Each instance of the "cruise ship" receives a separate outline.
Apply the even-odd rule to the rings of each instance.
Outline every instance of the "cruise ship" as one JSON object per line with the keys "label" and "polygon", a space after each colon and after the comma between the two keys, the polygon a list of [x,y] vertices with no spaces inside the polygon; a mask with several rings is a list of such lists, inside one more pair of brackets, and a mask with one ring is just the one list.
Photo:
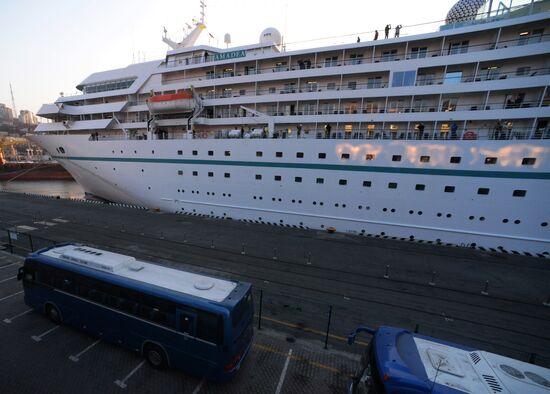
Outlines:
{"label": "cruise ship", "polygon": [[87,193],[109,201],[129,203],[163,211],[409,241],[466,246],[496,252],[548,256],[550,236],[550,90],[550,0],[505,2],[462,0],[454,5],[435,31],[423,34],[384,37],[383,28],[379,39],[288,51],[275,28],[266,28],[256,44],[227,48],[194,44],[205,27],[203,1],[201,18],[182,42],[174,42],[165,35],[163,39],[170,47],[165,58],[90,75],[76,86],[82,93],[60,97],[52,104],[44,104],[37,113],[51,122],[39,124],[31,139],[43,147],[68,170]]}

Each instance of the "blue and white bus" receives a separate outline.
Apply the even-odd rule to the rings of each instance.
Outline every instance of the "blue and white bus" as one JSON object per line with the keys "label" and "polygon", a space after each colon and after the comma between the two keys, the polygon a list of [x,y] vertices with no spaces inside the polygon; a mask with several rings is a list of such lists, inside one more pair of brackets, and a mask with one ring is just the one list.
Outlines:
{"label": "blue and white bus", "polygon": [[63,323],[89,332],[104,339],[140,353],[155,368],[173,367],[195,375],[215,380],[227,380],[235,375],[251,347],[253,335],[253,305],[251,287],[249,283],[218,279],[137,260],[133,257],[76,244],[66,244],[41,250],[29,255],[17,276],[23,283],[26,304],[48,316],[56,324]]}
{"label": "blue and white bus", "polygon": [[359,332],[368,332],[372,337],[361,359],[360,365],[353,377],[348,390],[348,394],[418,394],[423,393],[446,394],[462,394],[466,393],[483,394],[550,394],[550,370],[545,368],[488,352],[473,349],[460,345],[416,334],[404,329],[383,326],[375,330],[361,326],[348,337],[348,343],[352,345]]}

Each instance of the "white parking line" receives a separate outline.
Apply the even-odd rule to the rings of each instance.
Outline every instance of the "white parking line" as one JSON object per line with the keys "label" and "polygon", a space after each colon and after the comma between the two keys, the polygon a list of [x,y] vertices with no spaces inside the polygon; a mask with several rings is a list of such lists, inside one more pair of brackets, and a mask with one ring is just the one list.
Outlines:
{"label": "white parking line", "polygon": [[195,389],[192,394],[198,394],[200,391],[205,380],[203,379],[202,379],[198,386]]}
{"label": "white parking line", "polygon": [[122,381],[120,380],[116,380],[114,383],[123,389],[127,387],[126,382],[134,373],[142,367],[145,362],[145,360],[143,360],[140,364],[133,369]]}
{"label": "white parking line", "polygon": [[39,342],[41,341],[43,337],[52,332],[61,326],[57,325],[56,326],[37,336],[35,335],[31,336],[31,337],[34,341]]}
{"label": "white parking line", "polygon": [[287,358],[285,362],[281,376],[276,389],[276,394],[280,394],[282,387],[287,371],[287,370],[289,363],[293,351],[291,348],[288,353]]}
{"label": "white parking line", "polygon": [[80,357],[81,356],[86,352],[96,345],[100,342],[101,342],[101,339],[99,339],[87,347],[79,353],[76,355],[72,355],[68,358],[74,362],[78,362]]}
{"label": "white parking line", "polygon": [[0,299],[0,301],[2,301],[15,296],[23,293],[25,291],[20,291],[16,293],[15,293]]}
{"label": "white parking line", "polygon": [[17,276],[12,276],[14,277],[5,278],[7,279],[0,280],[0,283],[6,282],[17,278]]}
{"label": "white parking line", "polygon": [[16,265],[21,265],[21,263],[17,262],[18,263],[13,263],[3,266],[0,267],[0,269],[2,269],[10,267]]}
{"label": "white parking line", "polygon": [[29,313],[35,309],[32,308],[25,311],[10,318],[5,318],[3,321],[8,324],[9,324],[15,319]]}

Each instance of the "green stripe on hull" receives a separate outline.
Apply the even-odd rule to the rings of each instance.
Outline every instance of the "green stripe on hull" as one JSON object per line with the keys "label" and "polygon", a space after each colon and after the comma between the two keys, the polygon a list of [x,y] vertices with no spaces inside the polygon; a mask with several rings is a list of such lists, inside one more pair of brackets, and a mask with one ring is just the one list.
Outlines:
{"label": "green stripe on hull", "polygon": [[177,159],[158,159],[136,158],[114,158],[92,157],[71,157],[53,156],[54,159],[62,160],[85,161],[113,162],[134,163],[169,164],[184,164],[226,166],[258,167],[273,168],[283,168],[304,169],[379,173],[406,174],[425,175],[493,178],[524,179],[539,179],[550,180],[550,173],[544,172],[491,171],[462,170],[442,169],[434,169],[395,167],[387,167],[355,165],[290,163],[261,162],[239,161],[209,160]]}

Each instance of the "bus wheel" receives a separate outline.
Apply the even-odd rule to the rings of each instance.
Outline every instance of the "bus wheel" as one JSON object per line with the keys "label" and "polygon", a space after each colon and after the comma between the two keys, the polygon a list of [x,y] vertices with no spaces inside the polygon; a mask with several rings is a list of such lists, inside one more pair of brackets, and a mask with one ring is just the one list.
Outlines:
{"label": "bus wheel", "polygon": [[61,316],[59,311],[56,307],[52,305],[48,305],[46,308],[46,313],[52,322],[56,324],[60,324],[61,322]]}
{"label": "bus wheel", "polygon": [[151,366],[157,369],[165,369],[167,366],[167,358],[165,353],[163,349],[156,345],[152,344],[146,344],[144,350],[144,354],[147,361]]}

